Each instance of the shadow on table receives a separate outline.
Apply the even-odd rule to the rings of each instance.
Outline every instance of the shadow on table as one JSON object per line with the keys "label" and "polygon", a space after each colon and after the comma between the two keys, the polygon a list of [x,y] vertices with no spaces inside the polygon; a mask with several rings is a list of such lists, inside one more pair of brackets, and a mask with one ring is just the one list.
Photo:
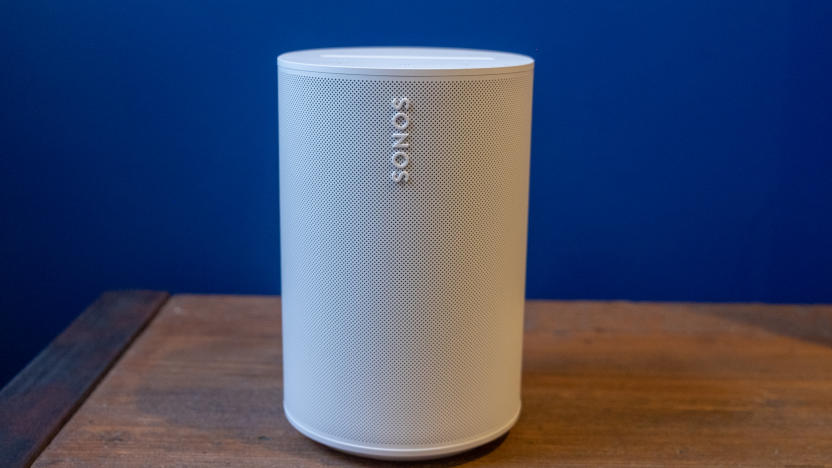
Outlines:
{"label": "shadow on table", "polygon": [[763,304],[727,304],[718,308],[711,304],[696,311],[762,329],[772,333],[832,347],[832,306],[820,305],[815,306],[807,305],[791,305],[775,306]]}

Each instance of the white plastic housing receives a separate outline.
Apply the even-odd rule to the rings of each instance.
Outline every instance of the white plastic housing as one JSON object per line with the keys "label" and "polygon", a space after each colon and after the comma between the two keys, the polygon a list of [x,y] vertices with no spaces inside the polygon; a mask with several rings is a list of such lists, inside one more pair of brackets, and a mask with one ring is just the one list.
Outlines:
{"label": "white plastic housing", "polygon": [[526,247],[533,60],[522,55],[470,50],[421,48],[351,48],[293,52],[279,56],[280,209],[284,366],[284,411],[295,428],[316,441],[347,452],[376,458],[417,459],[450,455],[489,442],[509,430],[519,416]]}

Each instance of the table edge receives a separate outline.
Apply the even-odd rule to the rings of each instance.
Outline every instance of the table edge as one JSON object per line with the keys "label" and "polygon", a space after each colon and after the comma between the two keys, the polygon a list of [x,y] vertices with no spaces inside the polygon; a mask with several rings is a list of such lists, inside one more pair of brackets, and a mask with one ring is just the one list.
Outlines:
{"label": "table edge", "polygon": [[105,291],[0,391],[0,456],[0,466],[9,467],[28,466],[32,464],[132,343],[146,328],[169,298],[168,292],[141,290]]}

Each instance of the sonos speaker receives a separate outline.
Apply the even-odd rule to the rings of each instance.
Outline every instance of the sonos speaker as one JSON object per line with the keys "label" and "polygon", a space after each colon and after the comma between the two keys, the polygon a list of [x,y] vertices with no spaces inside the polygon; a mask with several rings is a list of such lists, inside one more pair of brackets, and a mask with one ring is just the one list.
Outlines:
{"label": "sonos speaker", "polygon": [[283,334],[284,409],[289,422],[301,433],[332,448],[364,456],[389,459],[425,459],[454,454],[494,440],[513,427],[521,408],[521,366],[526,250],[533,60],[523,55],[485,51],[436,48],[341,48],[289,52],[278,57],[279,175]]}

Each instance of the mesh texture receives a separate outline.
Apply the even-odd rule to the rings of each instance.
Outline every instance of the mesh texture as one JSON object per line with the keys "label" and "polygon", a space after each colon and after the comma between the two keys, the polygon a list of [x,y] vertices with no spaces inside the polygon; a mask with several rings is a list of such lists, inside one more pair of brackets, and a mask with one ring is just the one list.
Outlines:
{"label": "mesh texture", "polygon": [[[279,71],[280,201],[284,360],[284,405],[298,422],[328,437],[356,444],[396,447],[424,447],[449,444],[470,439],[506,424],[519,410],[529,168],[529,150],[532,73],[440,80],[326,76]],[[408,97],[408,182],[392,181],[393,98]]]}

